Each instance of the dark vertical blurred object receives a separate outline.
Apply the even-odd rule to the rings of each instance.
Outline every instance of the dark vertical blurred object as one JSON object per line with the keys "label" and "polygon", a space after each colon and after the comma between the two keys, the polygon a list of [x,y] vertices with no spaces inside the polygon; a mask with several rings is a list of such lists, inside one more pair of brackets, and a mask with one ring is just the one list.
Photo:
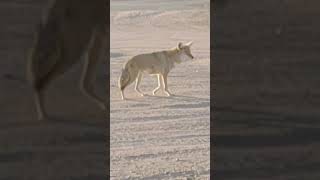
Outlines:
{"label": "dark vertical blurred object", "polygon": [[105,110],[105,101],[95,93],[95,87],[96,73],[99,61],[105,61],[107,55],[105,54],[108,42],[107,35],[107,9],[105,0],[96,0],[95,3],[83,0],[76,1],[72,0],[65,1],[57,0],[49,10],[47,18],[39,24],[35,37],[34,44],[31,48],[31,52],[28,58],[27,71],[27,79],[34,93],[36,108],[39,120],[44,120],[49,118],[46,110],[45,101],[45,96],[48,88],[54,80],[63,75],[81,61],[82,55],[85,62],[83,70],[81,74],[81,91],[86,95],[101,108]]}
{"label": "dark vertical blurred object", "polygon": [[[0,2],[1,21],[2,25],[0,31],[1,35],[0,48],[0,115],[1,119],[0,140],[0,179],[30,179],[34,180],[79,179],[87,180],[96,179],[111,179],[107,175],[109,171],[109,113],[102,113],[91,107],[91,104],[76,91],[73,87],[78,85],[80,66],[75,66],[70,73],[59,81],[57,86],[52,86],[53,91],[49,93],[49,107],[58,116],[51,121],[40,122],[35,119],[30,89],[26,87],[25,76],[27,50],[32,47],[33,37],[36,25],[41,22],[45,27],[48,23],[46,31],[41,36],[45,39],[41,45],[44,51],[50,51],[50,44],[57,37],[55,33],[63,29],[72,29],[67,34],[62,34],[67,39],[80,42],[72,44],[67,42],[64,48],[84,52],[86,44],[80,35],[90,31],[98,23],[100,30],[109,34],[109,0],[61,0],[53,1],[48,9],[49,0],[15,1],[5,0]],[[109,68],[109,62],[104,62],[103,72],[98,69],[99,76],[103,76],[99,84],[100,90],[105,96],[105,101],[108,111],[109,103],[109,80],[108,76]],[[106,61],[108,61],[109,48],[106,46]],[[78,52],[75,56],[81,56]]]}
{"label": "dark vertical blurred object", "polygon": [[213,4],[211,5],[214,5],[216,9],[215,10],[221,9],[226,7],[228,5],[228,1],[230,0],[214,0],[210,2]]}
{"label": "dark vertical blurred object", "polygon": [[315,179],[320,176],[317,168],[320,162],[319,156],[320,134],[320,98],[319,94],[320,86],[319,70],[320,64],[319,58],[320,40],[320,2],[315,0],[306,1],[298,0],[244,0],[242,1],[230,1],[226,4],[218,1],[213,2],[211,29],[211,49],[212,53],[211,70],[211,95],[213,104],[211,116],[212,129],[213,173],[211,177],[216,180],[223,179],[289,179],[294,176],[298,179]]}

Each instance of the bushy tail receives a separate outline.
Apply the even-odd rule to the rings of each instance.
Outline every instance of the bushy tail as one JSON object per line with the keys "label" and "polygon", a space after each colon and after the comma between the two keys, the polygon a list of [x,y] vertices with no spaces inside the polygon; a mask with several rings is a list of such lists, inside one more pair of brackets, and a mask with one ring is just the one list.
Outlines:
{"label": "bushy tail", "polygon": [[122,70],[121,75],[119,81],[119,88],[122,90],[127,86],[129,85],[136,79],[139,72],[139,71],[134,62],[129,61]]}

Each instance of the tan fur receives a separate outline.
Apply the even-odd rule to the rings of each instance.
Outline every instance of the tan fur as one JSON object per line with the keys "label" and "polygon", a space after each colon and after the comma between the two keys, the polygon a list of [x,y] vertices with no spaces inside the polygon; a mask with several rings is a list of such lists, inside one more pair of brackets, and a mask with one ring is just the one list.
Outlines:
{"label": "tan fur", "polygon": [[47,119],[47,113],[44,106],[44,93],[50,83],[55,79],[64,73],[81,60],[82,55],[85,60],[80,86],[82,91],[102,108],[105,108],[105,103],[102,98],[99,98],[93,90],[93,85],[95,78],[95,71],[97,63],[106,57],[105,53],[108,45],[107,33],[107,2],[104,0],[89,1],[85,0],[56,0],[51,8],[45,21],[39,25],[31,52],[28,59],[27,72],[27,78],[33,90],[38,115],[38,119]]}
{"label": "tan fur", "polygon": [[121,95],[122,99],[126,99],[123,92],[126,87],[134,81],[136,80],[135,90],[142,96],[145,94],[141,92],[139,88],[139,85],[142,79],[143,73],[152,74],[157,75],[158,83],[158,87],[153,90],[153,96],[161,87],[161,79],[164,86],[164,91],[168,96],[173,95],[169,92],[168,87],[167,78],[169,73],[174,66],[175,63],[181,63],[181,55],[184,54],[193,59],[192,53],[191,55],[190,47],[192,43],[191,42],[185,45],[181,43],[178,44],[178,46],[169,50],[162,51],[150,53],[142,54],[135,56],[126,62],[123,68],[119,81],[119,87],[121,91]]}

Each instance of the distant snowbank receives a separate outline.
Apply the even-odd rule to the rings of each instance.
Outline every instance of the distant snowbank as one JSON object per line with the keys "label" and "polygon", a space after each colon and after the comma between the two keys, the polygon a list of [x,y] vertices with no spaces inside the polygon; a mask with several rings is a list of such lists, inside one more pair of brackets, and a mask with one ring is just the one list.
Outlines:
{"label": "distant snowbank", "polygon": [[121,11],[115,12],[111,14],[111,24],[115,26],[123,25],[138,26],[166,27],[173,26],[178,29],[182,28],[189,28],[208,29],[210,25],[210,13],[208,10],[198,9],[193,9],[191,10],[181,10],[161,11],[143,10]]}
{"label": "distant snowbank", "polygon": [[119,11],[140,10],[187,10],[197,8],[206,8],[209,10],[210,1],[208,0],[111,0],[111,11]]}

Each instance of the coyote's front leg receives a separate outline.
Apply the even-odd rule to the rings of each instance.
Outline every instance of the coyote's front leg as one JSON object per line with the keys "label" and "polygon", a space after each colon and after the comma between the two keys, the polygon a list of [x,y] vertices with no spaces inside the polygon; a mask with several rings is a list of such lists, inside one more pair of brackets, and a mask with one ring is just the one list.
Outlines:
{"label": "coyote's front leg", "polygon": [[139,85],[141,81],[142,77],[142,72],[139,72],[138,75],[137,80],[136,78],[135,90],[138,94],[139,93],[140,96],[144,96],[145,94],[141,92],[140,88],[139,90]]}
{"label": "coyote's front leg", "polygon": [[152,92],[153,95],[155,95],[157,91],[159,91],[161,87],[161,85],[160,74],[157,74],[158,85]]}
{"label": "coyote's front leg", "polygon": [[102,98],[98,97],[94,91],[94,83],[96,79],[96,72],[97,66],[99,61],[105,59],[106,57],[107,42],[106,37],[106,33],[104,33],[100,31],[95,31],[92,36],[92,37],[85,60],[83,74],[82,72],[82,77],[80,82],[80,86],[83,93],[87,95],[90,99],[97,103],[99,107],[103,109],[103,110],[106,109],[105,101]]}

